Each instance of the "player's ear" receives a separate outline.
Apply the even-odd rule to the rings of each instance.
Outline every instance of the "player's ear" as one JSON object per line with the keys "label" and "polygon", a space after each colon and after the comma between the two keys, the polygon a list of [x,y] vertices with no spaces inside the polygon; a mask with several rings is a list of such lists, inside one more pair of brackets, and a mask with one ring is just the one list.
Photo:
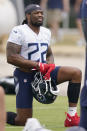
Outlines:
{"label": "player's ear", "polygon": [[27,21],[28,20],[30,19],[30,14],[26,14]]}

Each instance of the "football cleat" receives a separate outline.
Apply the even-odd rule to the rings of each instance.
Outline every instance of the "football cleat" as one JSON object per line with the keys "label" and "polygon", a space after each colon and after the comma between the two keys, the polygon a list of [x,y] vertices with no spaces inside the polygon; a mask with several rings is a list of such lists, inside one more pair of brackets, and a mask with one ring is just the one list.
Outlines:
{"label": "football cleat", "polygon": [[80,118],[77,114],[76,112],[75,116],[70,116],[67,112],[66,114],[66,119],[64,123],[64,125],[65,127],[78,126],[79,122],[80,122]]}
{"label": "football cleat", "polygon": [[23,130],[24,131],[52,131],[44,128],[43,128],[39,121],[35,118],[30,118],[28,119],[27,120],[27,121]]}

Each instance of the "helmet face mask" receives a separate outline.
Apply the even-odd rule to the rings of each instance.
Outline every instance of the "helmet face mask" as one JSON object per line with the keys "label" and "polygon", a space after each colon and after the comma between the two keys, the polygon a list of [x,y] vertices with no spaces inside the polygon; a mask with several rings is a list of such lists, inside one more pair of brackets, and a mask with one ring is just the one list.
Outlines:
{"label": "helmet face mask", "polygon": [[50,80],[44,80],[44,79],[40,72],[37,72],[34,77],[34,81],[30,84],[32,85],[32,90],[34,98],[39,102],[44,104],[48,104],[53,103],[57,96],[59,92],[59,91],[54,82],[53,83],[53,79],[52,81],[50,77]]}

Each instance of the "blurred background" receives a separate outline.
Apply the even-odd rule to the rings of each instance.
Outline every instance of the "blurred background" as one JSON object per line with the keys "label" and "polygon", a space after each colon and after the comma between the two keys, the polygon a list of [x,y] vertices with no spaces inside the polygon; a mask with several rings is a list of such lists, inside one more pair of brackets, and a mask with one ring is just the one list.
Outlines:
{"label": "blurred background", "polygon": [[[79,4],[78,0],[42,0],[0,0],[0,37],[0,51],[1,51],[5,50],[6,44],[5,44],[9,34],[12,28],[16,25],[17,25],[21,24],[25,16],[24,12],[24,8],[29,4],[34,3],[40,4],[44,10],[44,14],[45,18],[44,19],[44,23],[43,25],[51,29],[52,35],[51,45],[52,44],[59,44],[57,45],[67,44],[65,45],[69,44],[81,46],[85,44],[85,43],[81,27],[81,8],[80,10],[81,1]],[[73,37],[73,40],[70,38]],[[75,38],[74,36],[75,34]],[[66,42],[65,40],[66,38]],[[80,1],[82,0],[79,0]]]}
{"label": "blurred background", "polygon": [[[84,74],[85,56],[85,42],[82,29],[81,22],[81,2],[78,2],[78,0],[0,0],[0,77],[11,75],[13,75],[13,71],[14,69],[12,65],[7,64],[6,59],[6,45],[9,34],[13,27],[17,25],[21,24],[25,17],[25,15],[24,10],[27,5],[32,3],[39,4],[41,5],[44,11],[44,17],[45,15],[43,26],[47,27],[51,30],[52,34],[51,44],[53,51],[56,65],[62,65],[75,66],[81,69],[83,73],[83,77],[82,84],[83,85],[84,78]],[[63,87],[63,91],[61,87],[61,91],[60,93],[64,94],[66,91],[66,89],[64,93],[64,89]]]}
{"label": "blurred background", "polygon": [[[67,44],[65,45],[69,44],[81,46],[85,44],[85,43],[81,27],[81,10],[80,8],[81,2],[78,2],[78,0],[42,0],[0,0],[0,37],[0,51],[5,51],[6,43],[6,41],[11,30],[15,25],[17,25],[21,24],[25,16],[24,12],[24,8],[29,4],[34,3],[40,4],[44,10],[44,14],[45,18],[44,19],[44,23],[43,25],[51,29],[52,35],[51,45],[52,44],[56,44],[58,45]],[[73,36],[73,40],[71,39]],[[82,0],[79,0],[80,1]]]}

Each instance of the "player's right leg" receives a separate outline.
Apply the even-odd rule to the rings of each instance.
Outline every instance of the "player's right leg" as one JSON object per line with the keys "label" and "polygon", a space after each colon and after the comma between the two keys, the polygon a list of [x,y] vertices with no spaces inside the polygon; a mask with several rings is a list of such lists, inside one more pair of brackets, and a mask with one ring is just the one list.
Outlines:
{"label": "player's right leg", "polygon": [[64,123],[65,127],[76,126],[78,126],[80,118],[79,116],[78,118],[77,111],[77,105],[79,97],[80,90],[81,84],[81,72],[78,68],[72,67],[63,67],[60,69],[59,76],[59,80],[60,82],[62,77],[62,81],[66,81],[65,80],[69,81],[67,92],[69,106],[68,108],[68,112],[66,114],[66,119]]}

